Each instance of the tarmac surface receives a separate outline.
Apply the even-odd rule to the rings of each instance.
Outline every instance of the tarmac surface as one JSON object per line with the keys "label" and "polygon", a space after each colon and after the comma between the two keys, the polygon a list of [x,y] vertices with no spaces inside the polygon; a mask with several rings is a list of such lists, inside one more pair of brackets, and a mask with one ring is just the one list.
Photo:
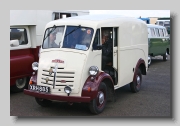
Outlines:
{"label": "tarmac surface", "polygon": [[53,116],[70,117],[80,116],[87,117],[117,117],[119,118],[124,117],[128,118],[129,117],[145,117],[152,118],[150,117],[170,118],[172,117],[171,92],[170,69],[170,55],[167,61],[163,61],[161,56],[152,59],[152,63],[147,72],[147,76],[143,76],[142,85],[140,92],[136,93],[132,93],[130,89],[130,85],[129,84],[117,90],[116,91],[116,102],[108,102],[105,109],[101,114],[97,115],[93,115],[85,104],[76,103],[71,106],[64,102],[58,102],[54,103],[49,107],[42,107],[38,105],[33,97],[23,94],[23,92],[19,93],[10,93],[10,116],[15,116],[19,118],[24,117],[49,117]]}

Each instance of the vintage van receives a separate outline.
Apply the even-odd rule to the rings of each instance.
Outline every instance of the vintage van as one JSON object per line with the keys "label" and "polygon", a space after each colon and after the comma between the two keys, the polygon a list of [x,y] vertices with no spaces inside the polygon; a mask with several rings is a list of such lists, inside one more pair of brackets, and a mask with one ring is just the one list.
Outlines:
{"label": "vintage van", "polygon": [[157,56],[161,55],[162,57],[163,55],[163,60],[166,61],[168,57],[168,56],[170,53],[170,40],[168,35],[167,30],[164,26],[149,24],[147,24],[148,30],[148,38],[149,50],[148,55],[149,53],[148,62],[149,67],[151,63],[151,58]]}
{"label": "vintage van", "polygon": [[[49,22],[46,26],[45,31],[44,38],[40,54],[39,63],[35,62],[31,65],[34,71],[29,83],[29,88],[24,90],[24,94],[33,96],[38,104],[42,106],[46,106],[50,105],[52,101],[63,101],[68,103],[72,103],[76,102],[80,103],[84,102],[88,104],[91,112],[97,114],[102,113],[108,100],[114,101],[115,95],[115,90],[129,83],[132,92],[139,92],[142,82],[142,75],[146,75],[148,67],[148,37],[147,26],[144,21],[139,19],[113,15],[88,15],[86,16],[81,16],[58,20]],[[113,59],[106,64],[105,68],[102,69],[102,32],[107,31],[112,44],[112,55],[108,56]],[[47,46],[50,39],[55,41],[53,45]]]}
{"label": "vintage van", "polygon": [[41,46],[43,37],[44,29],[47,23],[53,20],[57,20],[57,19],[65,17],[69,17],[89,14],[89,11],[79,11],[81,10],[76,11],[72,11],[66,10],[67,11],[49,10],[10,10],[10,90],[14,92],[20,92],[24,89],[28,87],[29,79],[31,76],[33,71],[31,66],[33,62],[38,62],[39,58],[38,55],[40,47]]}

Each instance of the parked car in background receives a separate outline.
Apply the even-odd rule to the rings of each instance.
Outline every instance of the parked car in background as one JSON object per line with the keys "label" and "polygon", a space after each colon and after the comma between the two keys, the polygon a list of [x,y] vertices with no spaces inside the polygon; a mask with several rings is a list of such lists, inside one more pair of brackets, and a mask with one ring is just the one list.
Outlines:
{"label": "parked car in background", "polygon": [[156,22],[156,25],[160,25],[166,27],[169,37],[170,37],[170,31],[171,23],[170,22],[171,18],[169,17],[165,18],[158,18]]}
{"label": "parked car in background", "polygon": [[167,30],[164,26],[155,25],[151,24],[147,24],[148,32],[148,40],[149,48],[148,55],[149,53],[148,62],[149,67],[151,63],[151,57],[159,56],[160,55],[162,56],[164,61],[166,61],[168,56],[170,53],[170,39],[168,35]]}

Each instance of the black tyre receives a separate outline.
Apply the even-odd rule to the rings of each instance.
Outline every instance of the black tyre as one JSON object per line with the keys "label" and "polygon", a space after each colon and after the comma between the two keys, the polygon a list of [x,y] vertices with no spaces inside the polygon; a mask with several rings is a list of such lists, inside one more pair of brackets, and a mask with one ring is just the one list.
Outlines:
{"label": "black tyre", "polygon": [[140,91],[142,80],[142,76],[141,71],[138,67],[137,72],[135,76],[135,80],[134,78],[133,82],[130,83],[130,85],[131,91],[135,93]]}
{"label": "black tyre", "polygon": [[41,106],[43,107],[47,107],[51,105],[52,101],[44,99],[39,98],[35,98],[36,102]]}
{"label": "black tyre", "polygon": [[100,82],[102,83],[100,84],[98,90],[97,97],[94,99],[89,103],[89,107],[90,111],[94,114],[98,114],[102,112],[104,110],[107,100],[107,87],[105,83],[104,82]]}
{"label": "black tyre", "polygon": [[167,51],[163,56],[163,61],[167,61],[168,57]]}
{"label": "black tyre", "polygon": [[29,77],[28,79],[28,77],[24,77],[24,78],[17,79],[15,85],[13,85],[10,89],[11,91],[17,93],[18,92],[22,92],[23,90],[28,88]]}

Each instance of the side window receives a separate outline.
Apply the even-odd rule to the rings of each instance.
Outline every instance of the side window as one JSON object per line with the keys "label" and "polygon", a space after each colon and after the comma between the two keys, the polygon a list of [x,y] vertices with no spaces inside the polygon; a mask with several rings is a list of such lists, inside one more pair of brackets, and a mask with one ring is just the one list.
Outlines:
{"label": "side window", "polygon": [[159,25],[164,26],[164,24],[161,20],[159,23]]}
{"label": "side window", "polygon": [[19,45],[24,45],[28,44],[27,33],[26,29],[22,28],[11,28],[10,31],[10,40],[15,40],[15,39],[19,40]]}
{"label": "side window", "polygon": [[71,17],[78,16],[78,14],[76,13],[71,13]]}
{"label": "side window", "polygon": [[164,35],[166,38],[168,34],[167,35],[167,30],[165,29],[163,29]]}
{"label": "side window", "polygon": [[93,50],[97,50],[97,48],[98,50],[97,45],[100,45],[100,29],[97,29],[94,39],[93,44]]}
{"label": "side window", "polygon": [[114,28],[114,47],[117,47],[118,45],[118,28]]}
{"label": "side window", "polygon": [[108,41],[111,41],[112,43],[113,39],[113,28],[111,27],[102,27],[101,30],[102,34],[101,32],[102,42],[102,44]]}
{"label": "side window", "polygon": [[59,13],[54,13],[54,20],[60,19],[59,18]]}
{"label": "side window", "polygon": [[155,32],[153,28],[150,28],[152,38],[153,37],[155,37]]}
{"label": "side window", "polygon": [[155,28],[156,33],[157,37],[160,37],[159,29],[157,28]]}
{"label": "side window", "polygon": [[165,37],[165,34],[164,29],[161,29],[162,33],[162,36]]}
{"label": "side window", "polygon": [[159,29],[160,37],[163,37],[164,36],[163,33],[162,29]]}

